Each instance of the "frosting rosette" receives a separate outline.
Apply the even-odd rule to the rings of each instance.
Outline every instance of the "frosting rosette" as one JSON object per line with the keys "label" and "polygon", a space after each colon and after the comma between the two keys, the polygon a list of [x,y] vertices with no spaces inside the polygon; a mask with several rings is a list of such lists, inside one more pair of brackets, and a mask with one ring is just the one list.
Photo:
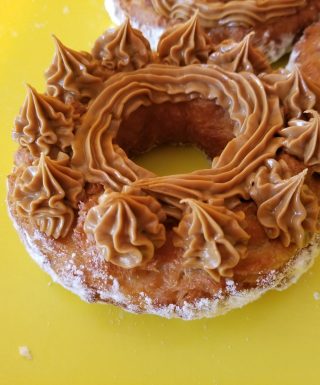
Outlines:
{"label": "frosting rosette", "polygon": [[15,122],[15,128],[12,136],[18,141],[21,146],[27,147],[33,156],[38,156],[42,153],[48,155],[53,145],[64,150],[71,145],[73,138],[73,108],[69,105],[65,104],[53,97],[46,95],[39,94],[34,88],[28,85],[28,90],[27,97],[19,115]]}
{"label": "frosting rosette", "polygon": [[299,119],[293,119],[288,122],[288,127],[282,129],[280,133],[285,139],[284,145],[288,153],[293,155],[302,160],[306,166],[314,166],[318,167],[320,163],[320,116],[318,112],[314,110],[307,110],[304,114],[311,117],[307,120]]}
{"label": "frosting rosette", "polygon": [[200,27],[197,15],[196,13],[187,23],[173,27],[164,33],[159,41],[157,52],[162,63],[180,66],[186,65],[203,63],[207,62],[210,51],[210,46],[208,37]]}
{"label": "frosting rosette", "polygon": [[209,28],[220,25],[238,25],[253,26],[259,23],[266,22],[272,22],[273,19],[280,16],[285,17],[296,13],[297,8],[302,7],[306,4],[306,0],[291,0],[279,2],[278,0],[248,0],[244,2],[242,0],[220,1],[215,1],[197,0],[192,2],[182,2],[178,0],[150,0],[156,12],[168,18],[186,21],[193,15],[197,8],[199,11],[199,18],[202,25]]}
{"label": "frosting rosette", "polygon": [[245,245],[249,239],[249,236],[239,223],[244,219],[244,213],[240,211],[236,213],[229,210],[218,201],[214,201],[207,203],[190,199],[181,201],[187,206],[186,212],[175,231],[176,234],[175,245],[181,247],[185,250],[183,257],[185,260],[185,266],[193,268],[202,268],[209,272],[214,279],[219,281],[221,277],[232,277],[233,273],[232,269],[238,264],[245,251]]}
{"label": "frosting rosette", "polygon": [[34,164],[26,168],[18,179],[13,194],[16,200],[17,212],[23,217],[31,218],[37,225],[41,231],[54,238],[65,237],[68,233],[73,223],[74,213],[72,208],[76,208],[82,192],[83,180],[82,175],[68,166],[69,161],[67,157],[63,155],[61,160],[53,160],[46,156],[42,153],[40,159],[35,161]]}
{"label": "frosting rosette", "polygon": [[84,229],[89,234],[93,234],[97,245],[102,253],[106,260],[124,268],[133,268],[145,264],[153,258],[154,254],[154,249],[162,246],[165,241],[165,228],[162,223],[165,218],[165,214],[160,205],[155,199],[149,196],[139,196],[121,193],[106,192],[99,198],[99,204],[90,209],[86,218]]}
{"label": "frosting rosette", "polygon": [[128,18],[120,28],[113,31],[108,31],[98,39],[93,50],[93,54],[95,58],[102,60],[102,65],[112,71],[135,70],[145,66],[151,61],[151,49],[148,41],[139,30],[132,28],[132,27]]}
{"label": "frosting rosette", "polygon": [[273,159],[269,159],[257,172],[251,182],[250,194],[258,206],[257,216],[261,224],[263,225],[268,236],[272,239],[280,238],[285,247],[288,247],[292,242],[301,247],[306,243],[306,231],[315,232],[319,210],[317,202],[314,195],[304,183],[307,172],[307,168],[297,175],[288,176],[288,169],[285,162],[278,162]]}

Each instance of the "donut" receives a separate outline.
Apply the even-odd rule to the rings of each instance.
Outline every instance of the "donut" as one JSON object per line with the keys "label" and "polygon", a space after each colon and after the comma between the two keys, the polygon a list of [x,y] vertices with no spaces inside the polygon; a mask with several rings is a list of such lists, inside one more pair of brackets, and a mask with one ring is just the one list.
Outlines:
{"label": "donut", "polygon": [[319,19],[320,1],[316,0],[233,0],[191,0],[187,2],[176,0],[105,0],[105,7],[114,23],[118,24],[123,22],[128,15],[131,19],[133,26],[141,30],[149,40],[155,49],[159,38],[168,27],[187,20],[198,10],[200,23],[205,28],[211,39],[212,43],[217,44],[228,38],[238,41],[242,40],[247,33],[254,31],[254,42],[265,54],[271,62],[275,62],[286,53],[289,52],[296,38],[308,26],[313,22]]}
{"label": "donut", "polygon": [[[157,51],[152,51],[148,40],[126,20],[119,28],[109,30],[97,39],[91,53],[72,50],[55,38],[56,52],[53,62],[46,74],[47,89],[43,95],[29,85],[26,99],[15,122],[13,137],[19,144],[12,173],[8,179],[8,208],[14,224],[30,255],[56,281],[88,302],[112,303],[131,312],[154,314],[168,318],[177,317],[188,320],[219,315],[253,301],[270,289],[284,289],[297,280],[311,265],[318,252],[319,241],[320,154],[318,146],[318,127],[320,116],[316,108],[316,98],[299,67],[272,72],[265,56],[252,44],[253,32],[239,42],[228,40],[217,46],[211,45],[196,14],[189,21],[169,29],[160,39]],[[191,143],[203,150],[212,161],[208,168],[185,174],[158,176],[134,163],[135,156],[164,143]]]}

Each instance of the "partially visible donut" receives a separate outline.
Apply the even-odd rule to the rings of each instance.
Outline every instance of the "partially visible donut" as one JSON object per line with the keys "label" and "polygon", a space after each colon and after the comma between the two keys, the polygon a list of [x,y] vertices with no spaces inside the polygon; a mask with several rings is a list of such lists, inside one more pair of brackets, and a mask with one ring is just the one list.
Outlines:
{"label": "partially visible donut", "polygon": [[[291,72],[281,71],[272,73],[264,56],[251,45],[252,33],[238,43],[230,40],[216,47],[211,45],[194,15],[187,23],[174,27],[161,37],[157,52],[152,52],[146,38],[127,21],[118,29],[109,31],[98,39],[91,54],[70,49],[56,39],[56,55],[47,75],[47,94],[41,94],[31,87],[15,124],[14,135],[20,146],[16,154],[15,167],[9,179],[8,206],[14,223],[31,256],[60,283],[86,300],[113,303],[128,310],[189,319],[214,316],[244,305],[272,288],[284,288],[297,279],[314,261],[320,242],[318,230],[320,187],[320,151],[312,143],[318,143],[320,115],[315,109],[316,97],[306,84],[304,76],[296,66]],[[159,177],[134,163],[132,156],[166,142],[180,143],[191,142],[203,149],[213,160],[210,168],[191,173]]]}
{"label": "partially visible donut", "polygon": [[195,0],[184,2],[177,0],[105,0],[105,6],[115,24],[122,23],[128,15],[134,26],[141,30],[155,48],[162,33],[170,26],[189,19],[198,8],[200,22],[209,34],[213,43],[217,44],[226,39],[231,38],[238,42],[250,31],[255,31],[254,43],[266,54],[270,61],[274,62],[290,50],[295,40],[309,24],[319,19],[320,0],[269,0],[265,1],[257,0]]}

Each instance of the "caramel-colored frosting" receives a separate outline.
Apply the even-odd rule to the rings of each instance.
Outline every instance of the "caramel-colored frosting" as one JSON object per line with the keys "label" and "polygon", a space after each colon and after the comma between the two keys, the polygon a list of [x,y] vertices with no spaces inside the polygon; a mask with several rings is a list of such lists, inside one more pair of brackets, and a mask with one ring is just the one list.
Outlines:
{"label": "caramel-colored frosting", "polygon": [[149,42],[148,41],[139,30],[132,28],[128,18],[123,25],[113,31],[108,31],[98,39],[92,51],[94,57],[98,59],[102,60],[102,65],[113,71],[134,70],[144,67],[150,62],[152,53]]}
{"label": "caramel-colored frosting", "polygon": [[275,94],[280,100],[284,108],[284,112],[288,118],[296,118],[301,116],[304,111],[311,109],[315,106],[316,101],[316,97],[309,87],[306,80],[302,74],[298,66],[294,66],[291,72],[283,70],[269,74],[262,74],[261,77],[265,87],[269,92]]}
{"label": "caramel-colored frosting", "polygon": [[248,235],[239,224],[245,217],[243,212],[232,212],[222,205],[223,201],[215,201],[208,203],[203,202],[192,199],[186,199],[181,202],[187,206],[184,216],[175,230],[176,235],[175,246],[184,248],[185,265],[194,268],[201,268],[207,270],[218,283],[221,277],[231,277],[233,274],[232,270],[238,263],[245,251],[243,247],[249,239]]}
{"label": "caramel-colored frosting", "polygon": [[162,63],[179,66],[183,66],[193,64],[206,63],[207,61],[210,50],[209,39],[200,26],[197,15],[196,13],[187,23],[173,27],[165,32],[160,39],[157,50]]}
{"label": "caramel-colored frosting", "polygon": [[[303,160],[307,168],[317,166],[319,157],[318,141],[319,114],[312,109],[317,99],[297,67],[291,72],[279,71],[257,76],[254,71],[259,72],[249,35],[240,43],[226,42],[217,47],[208,48],[207,41],[197,22],[200,17],[196,15],[185,24],[174,27],[161,38],[157,52],[151,53],[144,37],[126,22],[118,30],[107,33],[99,39],[91,55],[70,50],[57,41],[58,51],[48,76],[48,89],[51,96],[40,95],[31,89],[16,125],[16,135],[21,145],[26,147],[36,159],[32,166],[22,165],[18,171],[14,196],[18,215],[32,219],[47,235],[57,238],[65,236],[73,226],[74,212],[81,202],[84,183],[99,183],[105,190],[98,203],[89,210],[84,221],[84,231],[109,262],[125,268],[143,266],[153,258],[155,250],[166,242],[166,225],[173,219],[178,222],[175,230],[175,246],[183,248],[186,267],[206,269],[217,282],[222,277],[231,277],[234,268],[245,255],[248,238],[245,215],[237,209],[240,201],[254,201],[257,206],[257,217],[270,239],[278,239],[286,246],[303,247],[309,233],[315,231],[319,211],[317,198],[306,185],[306,171],[290,175],[284,163],[276,161],[279,151],[285,151]],[[191,173],[159,177],[136,164],[115,141],[121,123],[140,107],[154,104],[187,102],[194,99],[211,100],[228,112],[233,124],[233,138],[213,161],[210,168]],[[277,13],[281,14],[305,2],[286,2],[286,7],[273,1],[250,2],[238,12],[249,20],[255,7],[263,8],[268,20]],[[66,94],[77,100],[76,106],[83,104],[85,113],[76,119],[72,119],[72,108],[61,102],[70,103]],[[233,2],[211,4],[225,7],[238,3]],[[174,2],[162,3],[171,7]],[[304,120],[310,113],[312,118]]]}
{"label": "caramel-colored frosting", "polygon": [[250,27],[260,23],[272,22],[276,18],[288,16],[297,13],[301,7],[306,6],[306,0],[288,0],[284,1],[274,0],[235,0],[223,1],[195,0],[191,2],[187,2],[178,0],[151,0],[154,10],[159,14],[170,19],[184,21],[188,20],[194,13],[197,9],[199,12],[199,18],[202,25],[207,28],[211,28],[220,25],[242,25]]}
{"label": "caramel-colored frosting", "polygon": [[251,32],[242,39],[239,43],[232,40],[226,40],[217,46],[214,51],[210,56],[208,60],[208,64],[216,64],[229,71],[236,72],[246,71],[253,72],[261,72],[269,70],[269,65],[264,55],[258,50],[254,48],[252,44],[253,32]]}
{"label": "caramel-colored frosting", "polygon": [[17,202],[17,213],[23,217],[31,218],[46,235],[56,238],[63,237],[67,235],[73,223],[74,215],[73,208],[77,208],[77,203],[82,192],[83,182],[82,176],[78,171],[74,170],[69,167],[69,160],[67,156],[61,153],[58,160],[53,160],[42,153],[39,159],[35,161],[33,165],[27,167],[17,181],[13,195]]}
{"label": "caramel-colored frosting", "polygon": [[102,253],[106,260],[124,268],[133,268],[144,264],[153,258],[154,249],[162,246],[165,241],[165,226],[161,223],[165,218],[165,214],[160,204],[155,199],[150,196],[136,196],[124,193],[106,192],[99,198],[99,204],[90,209],[86,218],[84,228],[88,234],[93,234],[97,245]]}
{"label": "caramel-colored frosting", "polygon": [[36,157],[43,153],[48,155],[53,145],[55,145],[64,150],[71,145],[73,138],[73,120],[72,116],[73,110],[71,106],[63,103],[56,98],[38,93],[34,88],[28,86],[27,97],[19,115],[15,122],[15,128],[12,136],[18,141],[21,146],[28,148],[32,155]]}
{"label": "caramel-colored frosting", "polygon": [[284,128],[280,131],[280,135],[286,138],[284,145],[287,152],[304,161],[305,166],[320,166],[320,117],[317,111],[313,110],[309,110],[304,113],[311,116],[309,120],[297,119],[291,119],[288,123],[288,127]]}
{"label": "caramel-colored frosting", "polygon": [[253,200],[257,203],[258,207],[257,217],[260,222],[265,228],[267,235],[272,239],[280,238],[284,246],[288,247],[292,242],[301,247],[305,244],[305,230],[310,231],[315,231],[319,210],[317,202],[314,195],[308,187],[304,184],[304,180],[307,173],[307,169],[296,175],[289,177],[288,170],[285,161],[279,162],[273,159],[269,159],[265,166],[261,166],[251,181],[250,194]]}
{"label": "caramel-colored frosting", "polygon": [[98,62],[94,61],[89,53],[85,52],[78,52],[64,46],[55,36],[56,53],[52,64],[46,73],[48,90],[48,93],[53,96],[63,98],[65,94],[69,93],[73,95],[77,98],[92,98],[98,94],[102,86],[102,79],[100,75],[100,71]]}

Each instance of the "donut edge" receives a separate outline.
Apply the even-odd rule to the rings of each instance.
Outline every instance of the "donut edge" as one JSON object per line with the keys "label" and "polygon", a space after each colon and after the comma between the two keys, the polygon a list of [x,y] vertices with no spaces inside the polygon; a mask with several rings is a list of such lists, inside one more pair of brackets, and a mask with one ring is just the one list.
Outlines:
{"label": "donut edge", "polygon": [[[66,272],[61,277],[53,270],[47,257],[34,242],[32,238],[23,226],[19,224],[15,215],[9,199],[7,197],[7,204],[9,216],[19,236],[27,251],[32,258],[51,278],[54,282],[58,283],[66,289],[74,293],[84,301],[90,303],[112,304],[121,307],[125,310],[132,313],[142,313],[160,316],[168,319],[175,318],[180,318],[184,320],[192,320],[204,318],[212,318],[226,313],[231,310],[240,308],[251,302],[256,300],[269,290],[276,290],[281,291],[286,289],[291,285],[297,282],[300,277],[312,266],[316,258],[320,253],[320,234],[315,234],[309,244],[299,251],[291,260],[282,271],[277,272],[271,271],[268,276],[258,281],[259,287],[238,292],[232,280],[227,281],[226,295],[218,293],[214,299],[203,298],[198,300],[194,303],[185,302],[183,306],[179,306],[172,304],[157,307],[153,305],[151,298],[141,293],[141,299],[140,306],[130,303],[130,298],[126,297],[121,291],[117,280],[110,276],[108,278],[112,279],[113,283],[110,291],[101,291],[90,288],[84,284],[81,275],[75,275],[74,272]],[[43,238],[39,230],[35,230],[35,234],[38,234],[40,239]]]}

